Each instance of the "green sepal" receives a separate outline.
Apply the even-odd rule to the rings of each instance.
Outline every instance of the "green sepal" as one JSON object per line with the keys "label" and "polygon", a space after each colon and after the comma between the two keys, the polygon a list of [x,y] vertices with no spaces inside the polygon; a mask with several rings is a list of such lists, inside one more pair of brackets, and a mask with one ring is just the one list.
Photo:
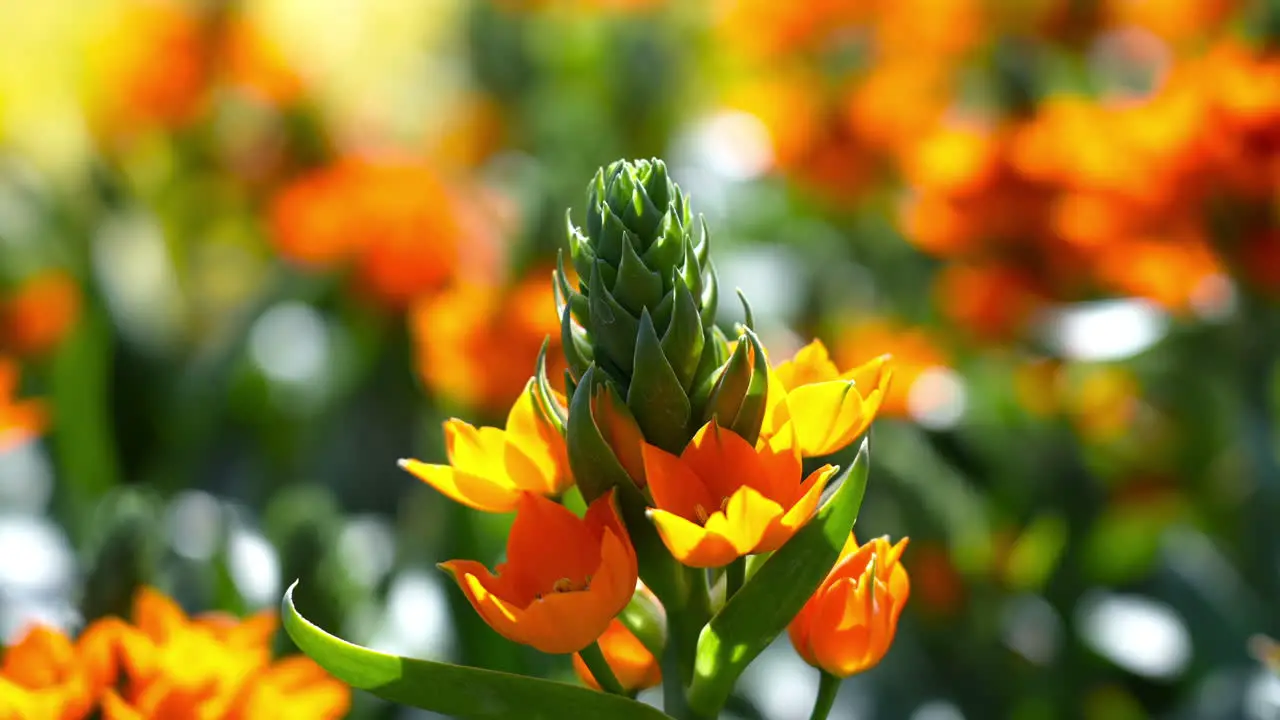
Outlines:
{"label": "green sepal", "polygon": [[[695,256],[700,267],[706,268],[708,266],[710,246],[710,236],[708,227],[704,215],[699,214],[697,220],[698,230],[696,234],[697,239],[694,244]],[[686,218],[683,223],[686,227],[690,224]]]}
{"label": "green sepal", "polygon": [[756,329],[753,311],[749,301],[746,296],[740,288],[735,290],[744,311],[744,318],[743,327],[750,330],[755,331]]}
{"label": "green sepal", "polygon": [[666,645],[668,632],[666,613],[661,604],[650,591],[637,591],[628,605],[620,614],[618,618],[655,658],[661,658]]}
{"label": "green sepal", "polygon": [[673,292],[674,303],[670,321],[665,328],[661,340],[662,351],[669,361],[686,395],[692,390],[698,367],[702,359],[705,342],[702,322],[694,299],[688,288],[678,285]]}
{"label": "green sepal", "polygon": [[602,225],[600,233],[595,236],[589,236],[590,240],[594,242],[594,248],[598,260],[602,260],[615,268],[621,261],[623,245],[628,241],[627,236],[631,234],[627,227],[608,205],[601,205],[600,210]]}
{"label": "green sepal", "polygon": [[592,412],[592,398],[598,386],[604,385],[606,392],[615,393],[617,407],[625,409],[625,403],[599,372],[597,366],[591,365],[581,377],[571,399],[566,435],[566,441],[569,463],[584,500],[589,504],[613,487],[634,487],[634,482],[615,454],[598,427]]}
{"label": "green sepal", "polygon": [[[646,266],[657,271],[675,267],[680,262],[683,252],[685,231],[674,214],[669,212],[664,219],[660,234],[645,251],[642,256]],[[672,279],[662,273],[664,284],[664,292],[669,292],[671,287],[665,284]]]}
{"label": "green sepal", "polygon": [[704,344],[702,354],[695,375],[691,401],[695,417],[705,417],[708,400],[719,376],[719,371],[729,360],[728,341],[723,332],[717,325],[704,326]]}
{"label": "green sepal", "polygon": [[549,344],[549,337],[543,343],[538,354],[535,367],[535,381],[533,387],[538,404],[547,420],[563,435],[566,430],[566,424],[568,416],[567,409],[556,400],[554,391],[547,376],[547,366],[546,361]]}
{"label": "green sepal", "polygon": [[634,358],[636,338],[639,326],[638,320],[617,302],[605,288],[602,275],[604,264],[598,260],[592,268],[589,284],[588,297],[592,322],[590,329],[594,344],[593,357],[598,358],[602,354],[608,357],[617,368],[621,370],[623,379],[631,375]]}
{"label": "green sepal", "polygon": [[701,297],[705,287],[705,281],[703,275],[702,268],[696,261],[691,240],[685,238],[682,243],[683,247],[682,258],[676,267],[679,276],[679,282],[684,285],[695,295]]}
{"label": "green sepal", "polygon": [[617,271],[617,280],[612,284],[614,298],[633,315],[638,315],[642,309],[656,305],[663,298],[663,285],[661,275],[647,268],[631,242],[624,246],[622,259]]}
{"label": "green sepal", "polygon": [[868,443],[865,439],[855,460],[844,476],[832,481],[837,487],[813,518],[756,570],[743,586],[713,617],[701,633],[698,644],[694,678],[688,696],[690,706],[703,716],[714,717],[732,692],[735,682],[742,672],[790,623],[830,572],[847,540],[857,518],[867,484],[869,465]]}
{"label": "green sepal", "polygon": [[753,445],[758,439],[766,408],[768,386],[767,363],[763,348],[753,331],[744,329],[736,348],[721,372],[710,394],[706,408],[701,419],[701,425],[715,418],[721,426],[731,430]]}
{"label": "green sepal", "polygon": [[647,310],[643,310],[640,319],[632,381],[627,393],[627,403],[648,442],[674,454],[680,454],[689,438],[688,428],[691,417],[690,403],[679,378],[664,354],[661,343]]}
{"label": "green sepal", "polygon": [[[572,221],[570,210],[566,210],[566,235],[568,239],[571,261],[579,277],[586,277],[590,268],[596,260],[596,254],[591,245],[590,241]],[[564,273],[563,258],[558,256],[557,261],[559,271],[563,277],[567,277]],[[564,291],[568,291],[567,281],[564,285]]]}
{"label": "green sepal", "polygon": [[389,655],[350,643],[326,632],[299,614],[291,600],[296,581],[286,592],[280,605],[283,628],[297,646],[336,679],[389,701],[465,720],[558,720],[565,717],[606,717],[624,720],[662,720],[668,716],[654,708],[622,696],[603,693],[579,686],[507,673]]}
{"label": "green sepal", "polygon": [[701,314],[704,325],[714,324],[719,299],[718,278],[713,261],[704,264],[705,270],[705,280],[700,298],[701,302]]}
{"label": "green sepal", "polygon": [[568,370],[575,379],[581,377],[592,363],[593,347],[585,332],[580,328],[575,328],[571,314],[571,309],[566,305],[561,311],[561,331],[562,351],[566,359]]}

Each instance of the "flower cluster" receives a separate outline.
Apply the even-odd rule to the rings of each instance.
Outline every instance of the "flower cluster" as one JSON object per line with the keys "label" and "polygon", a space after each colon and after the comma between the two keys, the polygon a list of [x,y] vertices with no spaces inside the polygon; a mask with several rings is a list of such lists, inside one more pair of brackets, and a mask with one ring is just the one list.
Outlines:
{"label": "flower cluster", "polygon": [[20,368],[17,362],[0,354],[0,452],[32,440],[43,432],[47,424],[47,412],[43,403],[37,400],[20,400],[16,398],[20,376]]}
{"label": "flower cluster", "polygon": [[301,720],[335,720],[345,715],[350,705],[350,689],[331,678],[310,659],[298,656],[272,661],[270,643],[277,624],[273,614],[262,614],[242,621],[219,615],[190,618],[170,599],[151,589],[142,589],[136,598],[133,624],[112,617],[90,624],[75,641],[51,627],[35,626],[4,652],[0,670],[0,718],[7,720],[55,719],[82,720],[95,716],[108,720],[243,720],[290,718]]}
{"label": "flower cluster", "polygon": [[[554,275],[560,334],[569,384],[564,395],[550,385],[544,354],[501,429],[452,420],[445,424],[448,465],[402,460],[403,467],[451,499],[486,512],[516,512],[503,563],[493,571],[470,559],[442,563],[479,614],[501,635],[549,653],[580,653],[574,664],[586,684],[629,692],[662,681],[655,662],[661,650],[635,634],[634,613],[621,614],[635,602],[664,616],[688,602],[654,568],[681,567],[693,577],[738,565],[749,555],[778,551],[816,515],[824,489],[839,469],[828,463],[805,475],[802,460],[838,453],[866,432],[885,398],[891,374],[882,356],[842,372],[817,340],[789,360],[772,365],[751,327],[742,327],[733,343],[712,323],[717,293],[705,231],[694,224],[686,198],[660,161],[612,164],[591,182],[586,230],[569,225],[570,253],[579,281],[572,284],[563,264]],[[793,630],[802,655],[840,677],[873,666],[886,651],[906,593],[905,571],[897,564],[902,549],[877,542],[842,557]],[[873,641],[858,646],[856,659],[808,649],[813,637],[869,633]],[[573,488],[588,504],[581,518],[558,501]],[[600,655],[614,677],[601,681]]]}

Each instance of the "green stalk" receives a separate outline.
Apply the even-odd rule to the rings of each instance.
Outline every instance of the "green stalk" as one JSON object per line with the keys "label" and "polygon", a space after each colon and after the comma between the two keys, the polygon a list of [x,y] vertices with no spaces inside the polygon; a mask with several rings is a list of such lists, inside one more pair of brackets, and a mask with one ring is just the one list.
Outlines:
{"label": "green stalk", "polygon": [[725,601],[727,602],[744,585],[746,574],[746,557],[744,556],[735,560],[726,567],[726,588]]}
{"label": "green stalk", "polygon": [[613,694],[624,695],[628,693],[618,680],[608,663],[598,641],[595,641],[579,652],[580,656],[599,686],[605,691]]}
{"label": "green stalk", "polygon": [[842,679],[825,671],[820,671],[820,684],[814,706],[809,720],[826,720],[834,705]]}

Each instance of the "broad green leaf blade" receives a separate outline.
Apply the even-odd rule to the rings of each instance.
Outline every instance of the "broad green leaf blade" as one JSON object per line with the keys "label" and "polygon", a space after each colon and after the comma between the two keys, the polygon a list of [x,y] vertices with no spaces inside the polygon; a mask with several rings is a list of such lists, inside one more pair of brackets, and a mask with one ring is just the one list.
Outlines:
{"label": "broad green leaf blade", "polygon": [[857,517],[866,488],[868,473],[868,443],[864,440],[857,457],[837,489],[813,518],[784,545],[772,554],[712,619],[704,629],[699,639],[694,679],[689,691],[690,706],[699,713],[713,717],[727,700],[739,675],[788,625],[833,567]]}
{"label": "broad green leaf blade", "polygon": [[329,634],[296,612],[292,598],[294,583],[282,599],[282,625],[298,647],[338,680],[387,700],[463,719],[492,720],[556,720],[567,717],[605,717],[623,720],[662,720],[669,717],[652,707],[629,699],[563,683],[481,669],[400,657],[377,652],[348,642]]}

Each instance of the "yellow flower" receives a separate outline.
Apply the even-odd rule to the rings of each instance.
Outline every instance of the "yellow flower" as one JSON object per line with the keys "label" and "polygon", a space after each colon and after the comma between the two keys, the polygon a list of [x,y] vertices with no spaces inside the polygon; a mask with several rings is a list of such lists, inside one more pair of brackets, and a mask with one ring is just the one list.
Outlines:
{"label": "yellow flower", "polygon": [[44,626],[37,626],[28,630],[14,646],[5,649],[0,667],[0,720],[25,720],[29,718],[47,718],[51,720],[79,720],[88,716],[97,703],[98,696],[113,674],[109,644],[114,634],[122,624],[117,621],[104,621],[94,625],[75,643],[60,631]]}
{"label": "yellow flower", "polygon": [[[490,512],[508,512],[514,510],[525,491],[545,495],[558,495],[572,484],[564,438],[550,422],[539,405],[532,378],[509,413],[505,430],[489,427],[477,428],[459,419],[451,419],[444,424],[448,465],[427,464],[415,459],[400,460],[400,466],[452,499],[474,509]],[[563,405],[564,399],[557,395],[555,401]]]}
{"label": "yellow flower", "polygon": [[498,566],[494,575],[478,561],[452,560],[439,566],[451,574],[475,609],[494,630],[509,639],[551,654],[575,653],[598,639],[631,599],[638,579],[637,558],[627,533],[615,509],[612,490],[591,503],[583,519],[562,506],[537,494],[521,493],[516,518],[507,541],[506,562]]}
{"label": "yellow flower", "polygon": [[885,366],[889,358],[884,355],[842,374],[831,360],[825,347],[819,340],[815,340],[791,358],[770,371],[767,409],[761,432],[762,437],[770,438],[794,432],[796,444],[802,457],[814,457],[830,454],[847,446],[866,430],[874,419],[889,386],[892,374]]}
{"label": "yellow flower", "polygon": [[[598,640],[602,652],[607,663],[624,690],[632,692],[653,687],[661,683],[662,675],[657,659],[633,633],[618,619],[614,619]],[[602,689],[579,654],[573,656],[573,667],[580,680],[585,684],[597,690]]]}
{"label": "yellow flower", "polygon": [[679,457],[646,443],[642,449],[647,483],[656,507],[648,511],[667,549],[681,562],[692,567],[720,567],[746,554],[776,550],[810,519],[818,504],[824,486],[837,469],[829,464],[818,469],[801,482],[801,458],[792,433],[778,434],[771,443],[762,439],[755,447],[734,432],[720,427],[714,420],[701,428]]}
{"label": "yellow flower", "polygon": [[846,677],[871,668],[878,664],[892,644],[900,614],[909,596],[910,586],[908,574],[899,561],[908,542],[906,538],[891,546],[886,538],[878,538],[860,547],[851,534],[831,572],[790,625],[789,634],[794,647],[806,662],[838,677]]}

